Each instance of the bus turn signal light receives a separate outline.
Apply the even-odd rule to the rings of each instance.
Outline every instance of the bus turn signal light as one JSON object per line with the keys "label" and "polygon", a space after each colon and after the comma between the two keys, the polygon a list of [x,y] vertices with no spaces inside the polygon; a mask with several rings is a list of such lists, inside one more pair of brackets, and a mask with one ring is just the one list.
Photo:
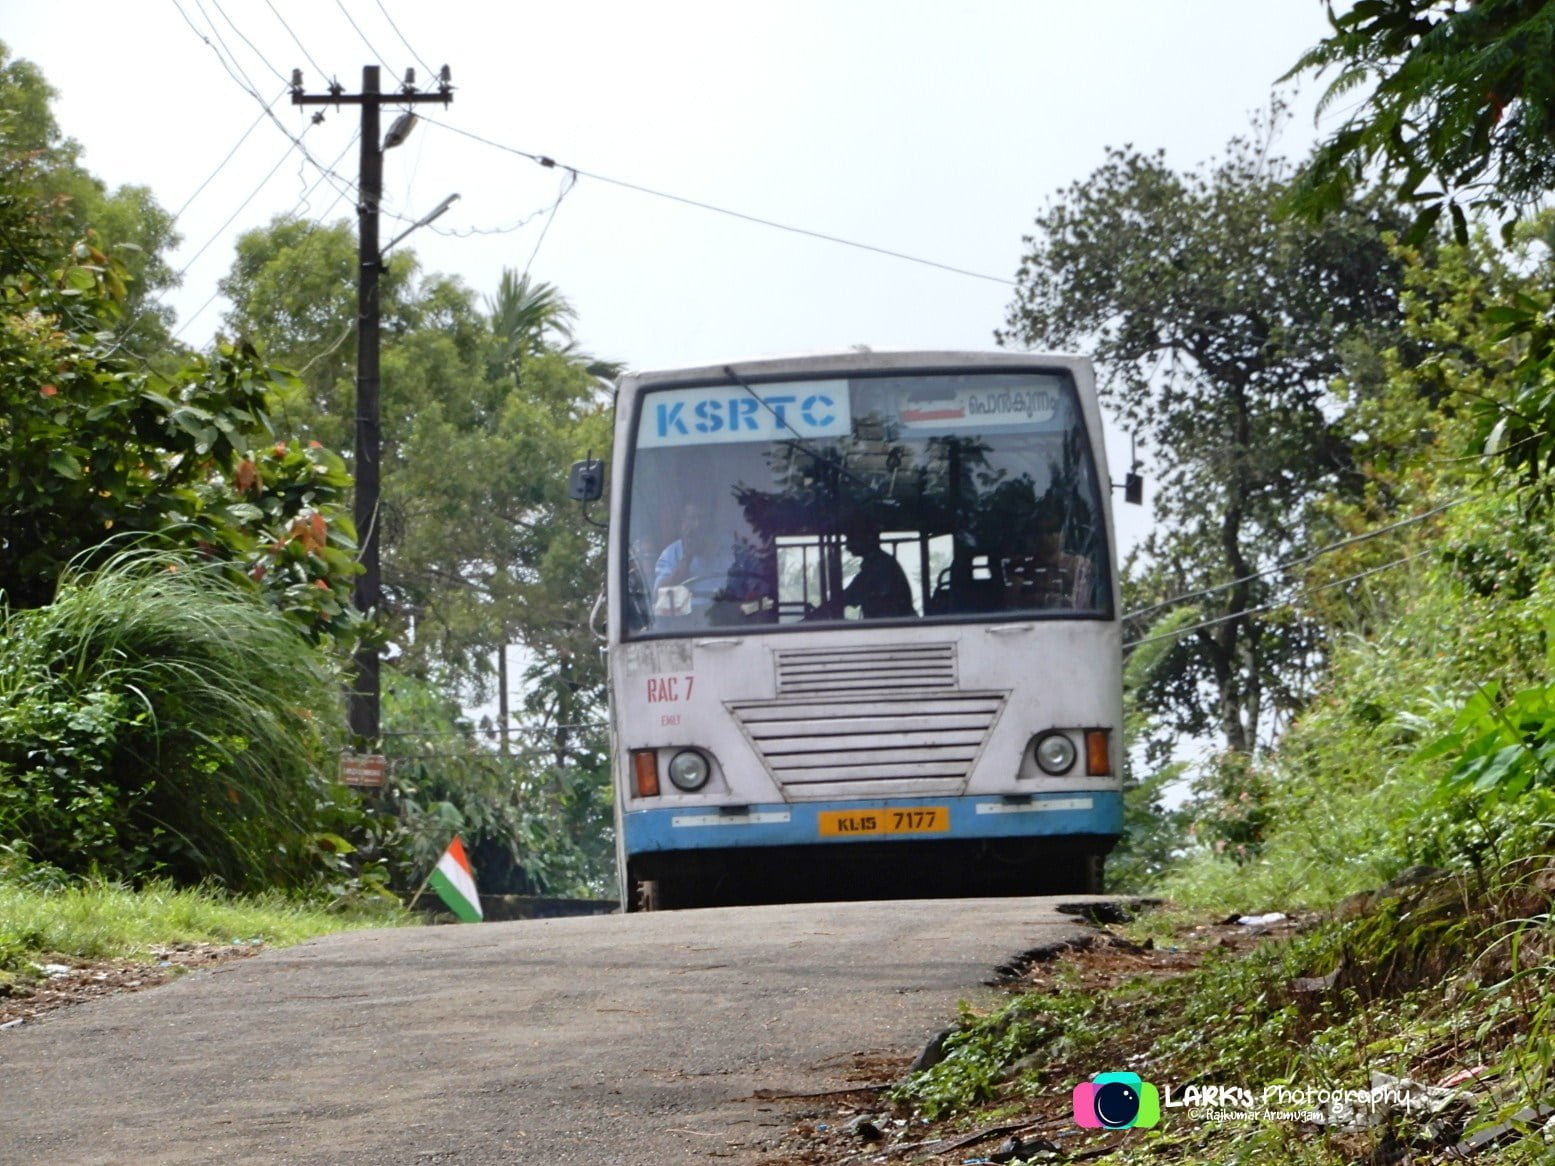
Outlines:
{"label": "bus turn signal light", "polygon": [[1109,732],[1104,729],[1090,729],[1085,732],[1087,776],[1105,776],[1111,774],[1111,767],[1109,753]]}
{"label": "bus turn signal light", "polygon": [[656,753],[653,749],[632,751],[631,756],[637,797],[658,797],[660,792]]}

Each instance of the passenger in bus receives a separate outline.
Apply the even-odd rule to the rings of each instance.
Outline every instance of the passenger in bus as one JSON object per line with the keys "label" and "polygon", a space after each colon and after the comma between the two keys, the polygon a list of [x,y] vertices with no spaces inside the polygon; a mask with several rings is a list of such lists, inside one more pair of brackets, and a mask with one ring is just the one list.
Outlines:
{"label": "passenger in bus", "polygon": [[866,524],[856,524],[848,529],[845,538],[847,551],[861,560],[859,571],[837,596],[816,609],[808,618],[840,619],[847,607],[859,607],[865,620],[915,617],[918,613],[913,605],[911,588],[904,570],[898,561],[881,546],[878,530]]}
{"label": "passenger in bus", "polygon": [[1049,506],[1038,510],[1035,522],[1034,555],[1010,561],[1007,570],[1007,587],[1011,593],[1007,595],[1006,608],[1053,608],[1088,609],[1093,606],[1093,565],[1088,557],[1065,551],[1063,525],[1060,515]]}

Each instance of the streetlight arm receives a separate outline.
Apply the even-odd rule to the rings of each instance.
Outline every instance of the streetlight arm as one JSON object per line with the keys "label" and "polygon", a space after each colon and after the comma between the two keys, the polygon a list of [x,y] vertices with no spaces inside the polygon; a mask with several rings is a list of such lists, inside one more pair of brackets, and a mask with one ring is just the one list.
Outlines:
{"label": "streetlight arm", "polygon": [[446,212],[456,200],[461,197],[457,192],[445,198],[436,208],[396,236],[381,249],[380,257],[387,255],[389,250],[416,230],[429,224]]}

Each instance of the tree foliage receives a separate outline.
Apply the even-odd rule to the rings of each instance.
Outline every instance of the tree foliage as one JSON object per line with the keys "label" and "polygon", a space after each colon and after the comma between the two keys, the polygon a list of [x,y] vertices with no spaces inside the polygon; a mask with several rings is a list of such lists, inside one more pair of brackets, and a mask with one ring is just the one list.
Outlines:
{"label": "tree foliage", "polygon": [[[354,568],[354,532],[339,508],[348,481],[342,463],[325,450],[276,443],[269,416],[273,401],[292,384],[250,345],[220,343],[206,356],[162,350],[149,359],[134,332],[137,276],[79,216],[93,209],[59,192],[61,173],[73,167],[74,147],[60,142],[47,113],[47,89],[25,63],[10,65],[0,78],[37,98],[21,107],[47,122],[41,127],[12,111],[0,149],[0,468],[0,592],[13,608],[47,604],[65,564],[105,546],[136,540],[191,550],[226,564],[232,576],[256,585],[314,637],[351,638],[357,628],[344,602]],[[142,282],[155,255],[141,259]]]}
{"label": "tree foliage", "polygon": [[[1486,0],[1462,6],[1423,0],[1363,0],[1343,15],[1329,14],[1334,34],[1308,52],[1291,72],[1339,70],[1329,89],[1329,101],[1372,84],[1352,115],[1318,150],[1294,191],[1290,206],[1310,219],[1325,215],[1374,166],[1396,180],[1401,196],[1420,205],[1412,236],[1421,239],[1447,209],[1460,246],[1470,243],[1469,213],[1480,209],[1502,215],[1502,241],[1512,243],[1517,225],[1555,184],[1555,76],[1546,64],[1555,48],[1555,4],[1547,0]],[[1545,504],[1555,459],[1555,336],[1549,325],[1552,303],[1547,277],[1496,305],[1486,317],[1517,367],[1483,412],[1477,443],[1489,469],[1532,489],[1527,498]],[[1547,215],[1534,232],[1548,245],[1551,240]]]}
{"label": "tree foliage", "polygon": [[[486,311],[457,279],[422,274],[410,250],[395,252],[383,283],[381,552],[387,633],[402,650],[401,667],[418,676],[483,686],[490,681],[493,654],[513,642],[549,663],[572,653],[597,583],[602,542],[564,497],[564,468],[571,460],[608,443],[608,422],[592,360],[569,346],[572,310],[557,290],[508,275]],[[299,386],[287,396],[277,422],[290,437],[316,439],[349,452],[353,369],[355,243],[345,223],[323,226],[284,217],[244,235],[223,289],[234,300],[228,323],[237,333],[264,339],[267,351],[299,370]],[[597,692],[602,676],[586,685]]]}
{"label": "tree foliage", "polygon": [[1360,0],[1341,14],[1328,6],[1333,34],[1305,54],[1289,74],[1335,70],[1320,109],[1361,96],[1354,111],[1314,154],[1292,190],[1291,205],[1310,218],[1340,209],[1366,183],[1369,172],[1379,165],[1395,179],[1399,199],[1419,206],[1410,241],[1421,241],[1446,210],[1461,244],[1468,240],[1467,208],[1482,207],[1506,213],[1508,225],[1555,183],[1555,78],[1547,64],[1555,52],[1555,5],[1548,0],[1482,0],[1462,5],[1438,0]]}
{"label": "tree foliage", "polygon": [[[1298,555],[1311,544],[1310,505],[1320,494],[1358,488],[1351,444],[1329,383],[1347,368],[1347,351],[1370,348],[1396,317],[1400,266],[1384,240],[1401,219],[1382,203],[1351,207],[1315,227],[1277,219],[1274,212],[1287,190],[1289,167],[1270,156],[1267,143],[1244,137],[1213,165],[1187,174],[1170,169],[1162,156],[1117,148],[1098,171],[1067,189],[1038,216],[1000,343],[1093,352],[1102,374],[1104,398],[1153,452],[1155,529],[1132,564],[1126,605],[1140,609],[1191,592],[1204,626],[1183,633],[1141,690],[1141,700],[1173,727],[1198,735],[1214,728],[1235,752],[1253,749],[1268,712],[1298,704],[1321,641],[1317,627],[1287,612],[1257,618],[1277,592],[1271,566]],[[1135,635],[1148,634],[1148,623],[1134,622]]]}
{"label": "tree foliage", "polygon": [[[8,49],[0,43],[0,144],[11,165],[23,164],[29,171],[28,186],[61,237],[84,240],[117,262],[122,285],[119,289],[124,311],[120,339],[134,350],[152,354],[170,346],[167,329],[172,314],[156,297],[179,282],[165,255],[180,242],[171,214],[158,204],[149,189],[141,186],[123,186],[111,191],[81,164],[81,145],[61,132],[50,107],[55,94],[34,63],[11,58]],[[25,250],[20,239],[5,244],[13,262]]]}
{"label": "tree foliage", "polygon": [[[587,618],[603,574],[603,539],[564,495],[566,465],[609,444],[609,413],[598,377],[613,370],[578,349],[570,331],[576,313],[557,289],[508,272],[484,306],[456,279],[422,273],[409,250],[395,252],[383,284],[381,541],[385,634],[398,649],[390,683],[407,686],[429,683],[447,695],[486,696],[509,645],[522,660],[521,749],[512,759],[498,759],[457,735],[429,753],[406,744],[427,727],[402,706],[387,705],[384,725],[394,754],[404,792],[398,810],[422,849],[446,844],[446,834],[464,829],[484,877],[509,885],[572,886],[601,882],[599,838],[600,806],[608,807],[608,772],[594,725],[603,718],[604,673]],[[320,225],[282,218],[244,236],[224,289],[234,302],[228,326],[260,339],[300,375],[276,421],[285,433],[348,447],[353,374],[355,244],[346,224]]]}

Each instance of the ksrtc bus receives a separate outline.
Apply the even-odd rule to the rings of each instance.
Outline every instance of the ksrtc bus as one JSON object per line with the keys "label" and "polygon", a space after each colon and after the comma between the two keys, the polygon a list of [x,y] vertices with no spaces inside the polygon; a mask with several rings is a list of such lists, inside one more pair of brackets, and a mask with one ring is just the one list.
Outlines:
{"label": "ksrtc bus", "polygon": [[[1121,648],[1110,488],[1092,368],[1083,357],[995,353],[866,351],[629,374],[618,385],[609,527],[608,656],[618,857],[624,905],[633,910],[773,901],[1100,891],[1103,860],[1122,830]],[[599,496],[601,466],[575,466],[574,495]]]}

